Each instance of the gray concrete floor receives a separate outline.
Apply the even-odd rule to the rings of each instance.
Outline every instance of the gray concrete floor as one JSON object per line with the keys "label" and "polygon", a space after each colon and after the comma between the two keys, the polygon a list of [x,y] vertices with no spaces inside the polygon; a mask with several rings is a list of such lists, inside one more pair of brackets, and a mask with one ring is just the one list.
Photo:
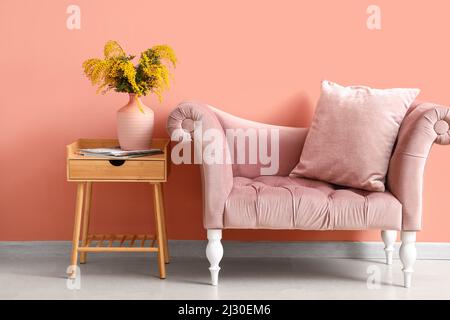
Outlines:
{"label": "gray concrete floor", "polygon": [[[69,253],[68,249],[60,250],[51,247],[29,250],[16,246],[11,249],[0,247],[0,299],[7,299],[450,299],[450,260],[418,260],[416,265],[412,288],[408,289],[403,288],[400,261],[394,260],[393,266],[387,266],[380,260],[333,259],[317,258],[223,258],[219,287],[209,286],[209,273],[206,258],[200,257],[196,258],[174,257],[167,267],[167,280],[159,280],[156,258],[152,255],[115,253],[105,254],[90,254],[87,264],[81,266],[81,288],[77,290],[69,290],[66,285],[65,271],[68,265]],[[368,269],[372,272],[379,273],[381,281],[379,288],[367,288]]]}

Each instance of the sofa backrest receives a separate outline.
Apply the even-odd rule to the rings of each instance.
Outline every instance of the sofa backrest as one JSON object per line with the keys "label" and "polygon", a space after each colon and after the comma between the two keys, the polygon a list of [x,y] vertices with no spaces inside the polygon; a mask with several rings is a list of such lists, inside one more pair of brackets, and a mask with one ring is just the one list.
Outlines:
{"label": "sofa backrest", "polygon": [[[210,106],[216,115],[227,135],[227,131],[236,133],[240,128],[242,133],[247,134],[256,133],[258,149],[258,155],[254,164],[249,163],[249,156],[248,152],[249,146],[249,141],[248,136],[245,140],[245,163],[241,164],[235,163],[239,149],[237,151],[238,139],[233,139],[229,146],[234,149],[229,151],[234,154],[233,175],[250,178],[254,178],[261,175],[261,168],[268,168],[270,165],[262,164],[259,155],[259,147],[263,142],[267,148],[267,155],[271,155],[271,134],[272,130],[278,132],[279,138],[279,150],[278,169],[276,173],[270,175],[288,176],[292,170],[298,163],[300,156],[308,130],[308,128],[302,128],[278,126],[261,123],[240,118]],[[264,137],[267,133],[267,139],[260,137]],[[271,156],[272,161],[275,157]]]}

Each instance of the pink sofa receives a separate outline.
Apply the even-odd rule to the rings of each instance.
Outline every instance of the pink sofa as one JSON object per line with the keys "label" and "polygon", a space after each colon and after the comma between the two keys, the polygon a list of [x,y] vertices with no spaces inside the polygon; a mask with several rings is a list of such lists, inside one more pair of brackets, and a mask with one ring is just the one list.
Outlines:
{"label": "pink sofa", "polygon": [[[422,190],[425,165],[432,143],[450,144],[450,109],[430,103],[415,103],[410,109],[401,126],[396,145],[390,163],[385,192],[373,192],[341,187],[324,182],[288,176],[298,162],[308,129],[268,125],[239,118],[202,103],[192,102],[183,102],[169,115],[167,128],[172,137],[179,136],[182,131],[185,138],[193,135],[194,123],[199,120],[204,130],[215,129],[224,136],[227,129],[277,129],[279,133],[279,167],[277,175],[261,176],[261,168],[265,166],[259,162],[252,164],[202,163],[203,194],[204,210],[203,215],[209,241],[206,252],[211,265],[210,269],[213,286],[218,284],[219,263],[223,254],[221,242],[221,229],[274,229],[305,230],[357,230],[376,229],[382,231],[382,238],[385,244],[386,263],[391,264],[397,232],[401,230],[401,241],[400,257],[403,264],[404,285],[409,288],[416,255],[415,242],[416,232],[421,229],[422,215]],[[202,152],[207,147],[207,143],[196,144],[197,152]],[[236,149],[236,145],[229,147],[225,142],[222,147],[225,153],[229,153],[231,148]]]}

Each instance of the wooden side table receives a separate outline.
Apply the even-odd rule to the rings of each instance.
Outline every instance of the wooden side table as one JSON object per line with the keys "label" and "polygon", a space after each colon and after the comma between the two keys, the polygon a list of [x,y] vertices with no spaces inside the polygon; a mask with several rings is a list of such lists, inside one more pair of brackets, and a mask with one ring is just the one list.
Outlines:
{"label": "wooden side table", "polygon": [[[87,253],[102,252],[158,252],[158,258],[160,279],[166,279],[165,263],[169,263],[169,254],[167,242],[162,184],[167,181],[170,162],[168,158],[170,139],[153,139],[152,148],[162,149],[163,154],[120,160],[113,160],[109,158],[84,156],[78,154],[78,150],[82,148],[98,148],[119,146],[118,140],[112,139],[80,139],[67,146],[67,181],[78,182],[76,201],[75,218],[72,247],[71,264],[68,274],[69,278],[75,278],[78,253],[80,253],[80,264],[86,263]],[[141,182],[153,184],[154,193],[154,207],[156,231],[154,236],[149,234],[137,235],[115,234],[89,234],[90,211],[92,192],[92,186],[94,182]],[[80,243],[80,232],[81,234],[81,246]]]}

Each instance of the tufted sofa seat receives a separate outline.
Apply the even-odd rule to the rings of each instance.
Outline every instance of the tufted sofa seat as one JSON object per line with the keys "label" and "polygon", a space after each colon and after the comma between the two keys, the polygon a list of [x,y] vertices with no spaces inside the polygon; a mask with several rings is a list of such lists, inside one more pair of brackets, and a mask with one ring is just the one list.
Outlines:
{"label": "tufted sofa seat", "polygon": [[314,230],[363,230],[367,229],[400,230],[402,219],[402,207],[399,201],[389,192],[369,192],[355,189],[343,188],[324,182],[294,177],[263,176],[253,179],[242,177],[235,177],[232,190],[225,204],[224,217],[224,227],[240,229],[291,229]]}

